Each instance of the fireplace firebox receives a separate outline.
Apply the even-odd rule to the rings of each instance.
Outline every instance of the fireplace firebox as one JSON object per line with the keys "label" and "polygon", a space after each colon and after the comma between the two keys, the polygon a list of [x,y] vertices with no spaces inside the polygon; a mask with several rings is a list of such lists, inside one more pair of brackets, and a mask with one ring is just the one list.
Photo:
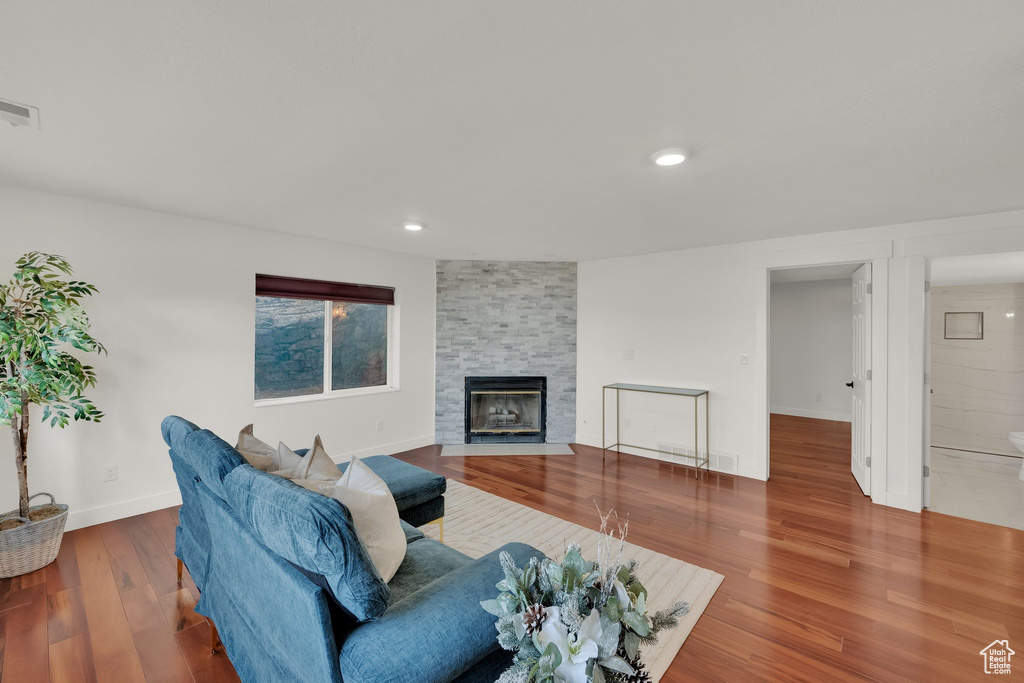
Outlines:
{"label": "fireplace firebox", "polygon": [[546,426],[546,377],[466,377],[466,396],[465,443],[545,443]]}

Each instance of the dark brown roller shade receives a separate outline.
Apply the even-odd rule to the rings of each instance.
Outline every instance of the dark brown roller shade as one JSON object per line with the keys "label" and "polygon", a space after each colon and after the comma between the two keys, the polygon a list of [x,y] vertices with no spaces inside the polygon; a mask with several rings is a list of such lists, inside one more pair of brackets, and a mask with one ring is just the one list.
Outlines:
{"label": "dark brown roller shade", "polygon": [[394,305],[394,288],[346,283],[256,274],[256,296],[260,296],[349,302]]}

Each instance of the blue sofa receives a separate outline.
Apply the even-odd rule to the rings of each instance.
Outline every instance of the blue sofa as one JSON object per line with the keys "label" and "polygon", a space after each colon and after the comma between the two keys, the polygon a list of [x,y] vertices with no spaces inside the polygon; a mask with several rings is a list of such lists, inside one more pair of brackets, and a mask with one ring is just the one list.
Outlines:
{"label": "blue sofa", "polygon": [[542,553],[524,544],[511,544],[476,560],[426,537],[408,520],[422,525],[443,509],[443,478],[387,456],[375,456],[374,468],[395,492],[408,545],[405,560],[390,583],[381,579],[357,536],[348,510],[334,499],[311,492],[283,479],[252,468],[229,444],[184,419],[171,416],[161,424],[183,499],[176,536],[176,556],[186,564],[202,595],[195,609],[215,623],[225,649],[243,682],[307,681],[388,682],[494,681],[510,663],[509,654],[498,647],[493,617],[481,609],[478,602],[495,597],[495,585],[503,576],[497,554],[507,550],[520,566]]}

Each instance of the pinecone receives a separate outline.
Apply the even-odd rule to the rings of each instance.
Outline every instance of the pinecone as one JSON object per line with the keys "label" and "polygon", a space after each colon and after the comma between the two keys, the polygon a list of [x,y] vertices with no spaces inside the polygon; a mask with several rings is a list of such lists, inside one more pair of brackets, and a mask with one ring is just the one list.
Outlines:
{"label": "pinecone", "polygon": [[638,658],[635,662],[627,659],[636,672],[632,675],[622,675],[621,680],[625,683],[651,683],[652,681],[649,672],[646,671],[644,665]]}
{"label": "pinecone", "polygon": [[524,611],[523,619],[527,635],[532,635],[536,632],[540,631],[543,625],[545,618],[545,608],[539,604],[533,604]]}
{"label": "pinecone", "polygon": [[646,669],[639,651],[635,659],[628,657],[624,648],[620,645],[617,654],[631,666],[634,670],[634,674],[630,675],[620,674],[618,680],[622,683],[651,683],[652,679],[650,674]]}

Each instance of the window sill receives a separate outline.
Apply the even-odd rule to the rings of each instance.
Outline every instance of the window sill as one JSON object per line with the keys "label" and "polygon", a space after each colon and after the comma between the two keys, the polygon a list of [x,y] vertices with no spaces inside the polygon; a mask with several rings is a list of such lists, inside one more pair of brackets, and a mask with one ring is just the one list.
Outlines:
{"label": "window sill", "polygon": [[265,407],[331,400],[398,392],[398,387],[386,386],[380,386],[334,391],[321,394],[254,400],[254,407]]}

